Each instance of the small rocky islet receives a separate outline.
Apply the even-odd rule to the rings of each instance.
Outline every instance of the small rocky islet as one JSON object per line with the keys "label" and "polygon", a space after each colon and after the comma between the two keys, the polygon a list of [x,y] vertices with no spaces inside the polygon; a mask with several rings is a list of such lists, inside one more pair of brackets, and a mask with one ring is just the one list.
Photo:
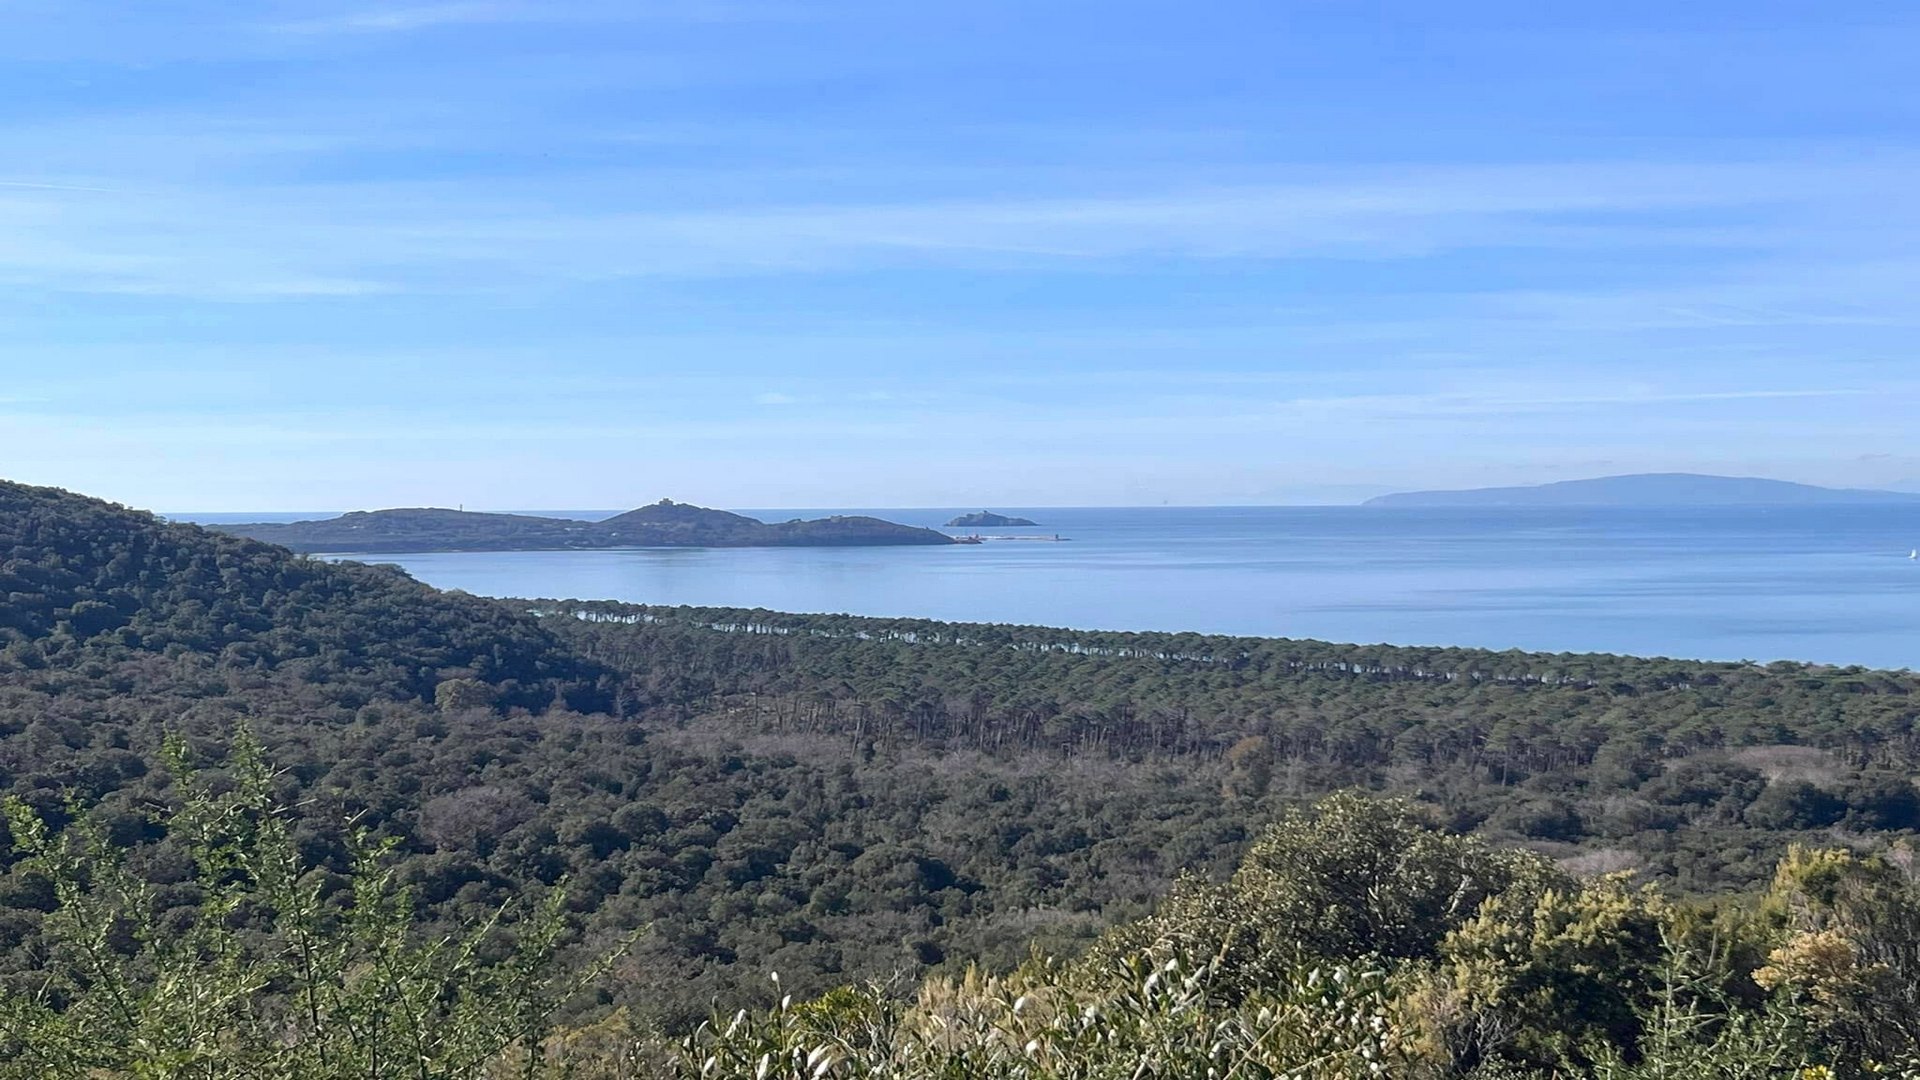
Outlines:
{"label": "small rocky islet", "polygon": [[945,527],[976,528],[1033,527],[1039,523],[1025,518],[1008,516],[983,510],[978,512],[963,514],[948,521]]}

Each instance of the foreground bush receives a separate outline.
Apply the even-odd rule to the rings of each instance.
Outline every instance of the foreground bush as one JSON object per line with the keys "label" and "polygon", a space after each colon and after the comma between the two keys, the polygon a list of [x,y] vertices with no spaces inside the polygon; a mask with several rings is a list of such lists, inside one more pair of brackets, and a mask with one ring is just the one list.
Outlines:
{"label": "foreground bush", "polygon": [[1412,1063],[1410,1034],[1394,1018],[1391,992],[1383,973],[1342,967],[1308,970],[1232,1007],[1219,1005],[1214,994],[1217,969],[1207,966],[1190,969],[1174,959],[1157,965],[1138,960],[1109,972],[1109,985],[1093,990],[1018,979],[929,984],[913,1007],[904,1007],[875,992],[843,991],[801,1006],[786,1002],[767,1014],[720,1017],[674,1048],[669,1075],[788,1077],[959,1077],[1085,1080],[1111,1076],[1288,1078],[1342,1080],[1400,1075]]}
{"label": "foreground bush", "polygon": [[221,778],[205,780],[172,748],[177,799],[165,826],[185,839],[199,901],[190,920],[159,918],[152,886],[124,867],[121,852],[81,813],[60,833],[17,801],[6,805],[13,846],[47,893],[45,970],[29,991],[0,991],[0,1078],[477,1080],[559,1074],[589,1080],[865,1080],[927,1078],[998,1080],[1295,1080],[1599,1078],[1606,1080],[1853,1080],[1920,1073],[1920,899],[1900,850],[1877,856],[1795,849],[1763,898],[1705,906],[1675,902],[1620,875],[1579,882],[1540,857],[1437,830],[1407,804],[1338,795],[1275,824],[1226,883],[1186,882],[1153,916],[1115,930],[1077,961],[1033,960],[1013,972],[929,981],[910,994],[893,987],[852,987],[763,1009],[724,1008],[690,1034],[641,1030],[622,1013],[559,1032],[550,1023],[560,1002],[608,969],[603,963],[564,972],[553,962],[565,928],[559,892],[509,928],[498,918],[452,938],[422,935],[377,843],[360,837],[348,872],[336,876],[303,858],[258,747],[242,732]]}
{"label": "foreground bush", "polygon": [[1035,962],[1005,977],[928,982],[910,1002],[877,990],[847,990],[761,1012],[723,1012],[687,1040],[626,1040],[623,1057],[575,1058],[578,1068],[609,1077],[740,1078],[920,1077],[1049,1080],[1109,1078],[1407,1078],[1670,1080],[1817,1080],[1920,1075],[1920,892],[1891,857],[1795,851],[1764,898],[1706,906],[1680,903],[1618,875],[1576,882],[1543,859],[1433,829],[1407,804],[1339,795],[1274,826],[1228,883],[1187,882],[1154,916],[1113,932],[1078,963]]}
{"label": "foreground bush", "polygon": [[395,882],[384,845],[359,836],[348,875],[332,875],[303,859],[256,743],[242,731],[218,785],[192,772],[178,743],[169,748],[182,801],[167,817],[167,827],[187,840],[199,902],[187,922],[161,921],[153,885],[127,870],[121,853],[84,816],[58,836],[20,801],[5,804],[12,843],[53,900],[45,927],[54,942],[42,977],[30,992],[0,992],[0,1077],[40,1080],[127,1076],[165,1080],[382,1080],[389,1077],[431,1080],[481,1076],[546,1036],[552,1010],[591,970],[573,975],[555,971],[551,962],[565,926],[560,892],[505,934],[497,919],[456,938],[421,938],[415,931],[413,898]]}

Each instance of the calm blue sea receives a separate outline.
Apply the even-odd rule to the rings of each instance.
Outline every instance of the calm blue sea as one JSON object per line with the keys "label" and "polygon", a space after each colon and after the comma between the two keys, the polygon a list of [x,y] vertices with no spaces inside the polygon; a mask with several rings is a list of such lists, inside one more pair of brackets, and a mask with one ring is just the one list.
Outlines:
{"label": "calm blue sea", "polygon": [[[1859,507],[1678,510],[1259,508],[996,509],[1042,522],[1041,529],[990,531],[1062,536],[1065,542],[1004,541],[942,548],[647,550],[568,552],[394,554],[360,559],[397,563],[428,584],[489,595],[570,597],[1118,629],[1178,630],[1376,642],[1756,660],[1788,659],[1920,669],[1920,563],[1907,557],[1920,543],[1920,505]],[[862,512],[909,524],[938,525],[960,510],[822,509],[743,512],[768,520]]]}

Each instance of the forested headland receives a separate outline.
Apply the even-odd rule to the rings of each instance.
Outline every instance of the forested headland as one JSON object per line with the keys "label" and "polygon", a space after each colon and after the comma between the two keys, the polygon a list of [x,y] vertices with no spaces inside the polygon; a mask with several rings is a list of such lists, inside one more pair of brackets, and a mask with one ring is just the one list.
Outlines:
{"label": "forested headland", "polygon": [[223,532],[266,541],[300,552],[348,553],[446,551],[587,550],[626,547],[754,547],[935,546],[956,544],[955,538],[931,529],[903,525],[868,516],[837,516],[770,523],[730,512],[664,500],[599,521],[433,508],[409,508],[354,512],[331,518],[281,523],[240,523],[209,526]]}
{"label": "forested headland", "polygon": [[[1914,775],[1920,677],[1899,671],[1379,647],[1179,634],[1131,634],[569,601],[497,601],[429,589],[393,569],[327,562],[53,490],[0,483],[0,788],[15,802],[13,838],[0,849],[0,998],[19,1027],[98,1005],[107,1019],[147,1015],[89,995],[194,957],[151,950],[208,923],[210,903],[285,865],[312,891],[311,934],[328,934],[378,897],[390,916],[359,942],[474,937],[476,965],[542,953],[562,971],[606,971],[552,1003],[551,1020],[603,1063],[648,1046],[658,1075],[671,1045],[731,1075],[867,1075],[1095,1076],[1159,1047],[1161,1076],[1189,1075],[1215,1044],[1234,1049],[1246,1075],[1639,1075],[1659,1039],[1718,1048],[1757,1077],[1901,1061],[1915,1033],[1873,1020],[1863,1002],[1911,1000],[1920,950],[1905,848],[1920,820]],[[298,893],[252,891],[219,916],[240,955],[274,955]],[[73,937],[104,887],[146,913]],[[207,853],[252,851],[264,838],[281,845],[267,862]],[[1382,1061],[1385,1073],[1324,1071],[1333,1062]],[[263,822],[229,836],[192,821]],[[66,843],[88,844],[85,864],[62,864]],[[283,971],[255,989],[302,985]]]}

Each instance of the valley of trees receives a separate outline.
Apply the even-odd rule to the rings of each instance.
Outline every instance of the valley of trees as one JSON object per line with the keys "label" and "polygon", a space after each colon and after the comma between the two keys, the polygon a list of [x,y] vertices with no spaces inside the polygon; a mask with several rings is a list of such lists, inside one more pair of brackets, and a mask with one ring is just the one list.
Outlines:
{"label": "valley of trees", "polygon": [[[566,601],[495,601],[429,589],[392,569],[326,562],[48,489],[0,484],[0,788],[13,802],[0,870],[0,1020],[44,1034],[121,980],[197,970],[217,944],[274,1001],[303,984],[275,964],[299,898],[308,940],[338,943],[336,973],[381,970],[444,1006],[475,994],[526,1030],[493,1029],[457,1009],[477,1040],[531,1068],[562,1043],[604,1075],[708,1075],[1073,1076],[1205,1074],[1197,1054],[1238,1054],[1218,1075],[1661,1075],[1780,1076],[1902,1062],[1915,1033],[1873,1018],[1863,1002],[1912,1000],[1920,947],[1904,847],[1920,822],[1914,775],[1920,678],[1908,673],[1082,631]],[[458,969],[394,959],[449,934],[471,946]],[[1664,1066],[1652,1041],[1711,1048],[1746,1072],[1691,1058]],[[147,1014],[124,1003],[108,1016],[135,1033]],[[190,827],[222,805],[231,835]],[[325,1072],[290,1075],[478,1075],[470,1072]],[[576,993],[565,972],[605,972]]]}
{"label": "valley of trees", "polygon": [[1225,806],[1270,806],[1351,787],[1407,794],[1429,803],[1449,825],[1508,836],[1564,858],[1616,862],[1700,891],[1759,882],[1792,834],[1831,829],[1861,836],[1920,828],[1920,798],[1910,781],[1920,749],[1920,677],[1905,672],[1443,649],[1344,646],[1310,641],[1125,633],[550,600],[531,604],[586,657],[640,677],[625,689],[631,707],[709,736],[724,732],[744,745],[829,739],[860,755],[937,752],[962,761],[1062,760],[1080,768],[1177,777],[1218,792]]}

